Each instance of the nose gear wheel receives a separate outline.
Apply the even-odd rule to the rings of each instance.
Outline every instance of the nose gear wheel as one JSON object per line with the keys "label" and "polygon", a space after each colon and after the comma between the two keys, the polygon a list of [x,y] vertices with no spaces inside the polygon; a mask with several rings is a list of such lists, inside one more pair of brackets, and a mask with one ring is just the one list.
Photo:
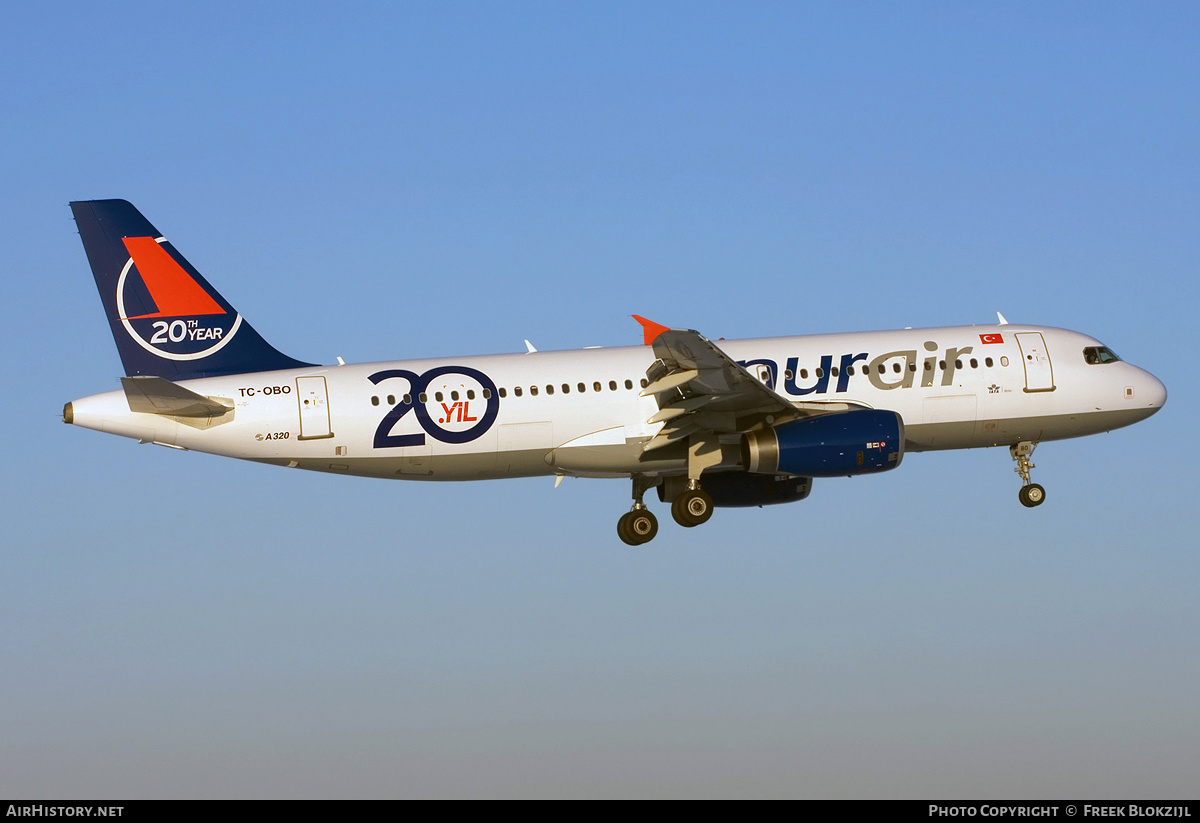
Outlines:
{"label": "nose gear wheel", "polygon": [[1023,484],[1019,492],[1019,499],[1022,505],[1029,508],[1035,507],[1044,502],[1046,494],[1042,486],[1031,481],[1030,472],[1035,466],[1031,459],[1032,454],[1038,443],[1030,441],[1022,441],[1009,447],[1012,458],[1018,465],[1014,470],[1021,477]]}

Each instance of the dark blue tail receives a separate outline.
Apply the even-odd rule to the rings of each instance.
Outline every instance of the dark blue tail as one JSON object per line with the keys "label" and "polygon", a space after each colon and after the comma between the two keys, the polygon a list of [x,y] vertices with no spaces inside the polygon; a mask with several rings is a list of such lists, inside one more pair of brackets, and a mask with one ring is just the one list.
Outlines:
{"label": "dark blue tail", "polygon": [[101,200],[70,203],[127,376],[152,375],[174,381],[196,378],[312,366],[284,355],[267,343],[240,315],[129,202],[122,200]]}

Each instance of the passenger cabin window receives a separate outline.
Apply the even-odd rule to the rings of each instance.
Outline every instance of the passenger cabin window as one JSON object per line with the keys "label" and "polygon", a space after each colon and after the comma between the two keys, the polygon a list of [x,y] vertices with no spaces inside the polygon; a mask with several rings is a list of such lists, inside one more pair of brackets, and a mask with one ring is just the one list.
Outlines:
{"label": "passenger cabin window", "polygon": [[1097,365],[1120,361],[1120,358],[1108,348],[1103,346],[1089,347],[1083,349],[1083,354],[1086,363],[1090,365]]}

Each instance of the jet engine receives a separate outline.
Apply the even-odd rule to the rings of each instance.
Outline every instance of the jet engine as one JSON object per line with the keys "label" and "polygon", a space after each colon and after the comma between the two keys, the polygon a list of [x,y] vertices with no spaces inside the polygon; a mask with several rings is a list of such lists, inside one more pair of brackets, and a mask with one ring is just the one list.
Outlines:
{"label": "jet engine", "polygon": [[811,477],[847,476],[885,471],[900,465],[904,448],[904,424],[898,413],[882,410],[857,410],[811,417],[786,423],[773,428],[750,432],[743,436],[741,446],[743,467],[750,473],[771,475],[784,474]]}
{"label": "jet engine", "polygon": [[[810,494],[812,478],[785,475],[753,474],[737,470],[703,474],[700,482],[704,491],[710,498],[714,507],[756,507],[797,501],[806,498]],[[687,491],[687,477],[667,476],[657,486],[658,499],[665,503],[673,503],[677,497]]]}
{"label": "jet engine", "polygon": [[780,475],[755,474],[743,472],[724,472],[716,474],[704,474],[701,480],[704,491],[709,493],[715,507],[754,507],[792,502],[806,498],[811,490],[812,478]]}

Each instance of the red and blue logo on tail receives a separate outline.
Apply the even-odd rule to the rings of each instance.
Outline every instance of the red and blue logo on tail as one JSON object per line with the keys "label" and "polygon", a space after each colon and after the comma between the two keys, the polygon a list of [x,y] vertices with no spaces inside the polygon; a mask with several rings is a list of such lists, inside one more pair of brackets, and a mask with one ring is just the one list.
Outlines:
{"label": "red and blue logo on tail", "polygon": [[[212,355],[233,340],[241,324],[241,318],[228,307],[223,306],[191,276],[167,250],[164,238],[142,237],[127,237],[122,240],[131,255],[122,270],[116,288],[118,313],[127,332],[141,346],[155,355],[173,360],[194,360]],[[148,302],[155,311],[133,314],[149,307]]]}
{"label": "red and blue logo on tail", "polygon": [[122,199],[70,203],[127,375],[153,375],[175,380],[311,366],[286,356],[270,346],[131,204]]}

